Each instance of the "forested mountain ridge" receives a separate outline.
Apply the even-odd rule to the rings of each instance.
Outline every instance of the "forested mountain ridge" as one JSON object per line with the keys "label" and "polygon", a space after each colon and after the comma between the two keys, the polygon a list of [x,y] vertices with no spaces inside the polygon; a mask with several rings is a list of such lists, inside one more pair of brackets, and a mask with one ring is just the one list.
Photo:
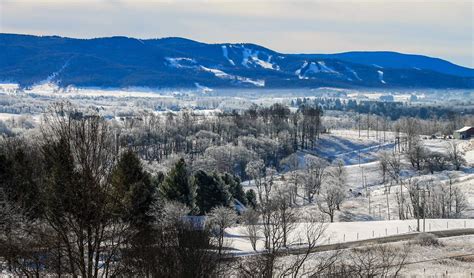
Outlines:
{"label": "forested mountain ridge", "polygon": [[207,44],[181,38],[148,39],[144,40],[125,37],[118,37],[87,39],[76,39],[53,36],[38,36],[7,34],[0,34],[0,81],[17,83],[25,87],[42,82],[54,82],[61,86],[128,87],[135,86],[157,88],[193,88],[197,87],[224,88],[302,88],[329,87],[362,88],[474,88],[474,70],[460,67],[442,60],[434,66],[429,62],[431,58],[419,56],[410,64],[411,55],[397,54],[404,58],[403,63],[394,63],[392,56],[382,55],[370,56],[365,63],[363,56],[336,54],[332,55],[310,54],[283,54],[255,44]]}

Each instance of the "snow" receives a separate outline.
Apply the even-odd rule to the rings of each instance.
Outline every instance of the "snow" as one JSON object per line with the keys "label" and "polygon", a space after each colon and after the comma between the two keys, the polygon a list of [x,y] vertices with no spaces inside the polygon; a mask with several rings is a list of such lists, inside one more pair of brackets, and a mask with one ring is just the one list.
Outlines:
{"label": "snow", "polygon": [[470,254],[474,254],[474,235],[467,235],[465,236],[451,237],[437,239],[443,244],[440,246],[422,246],[414,244],[410,246],[411,251],[407,260],[409,262],[417,262],[425,260],[433,260],[433,261],[411,264],[406,265],[400,274],[406,277],[420,277],[422,272],[424,277],[472,277],[473,269],[472,257],[465,257],[465,260],[455,259],[434,260],[434,259],[444,258],[450,256]]}
{"label": "snow", "polygon": [[325,62],[320,61],[318,62],[317,62],[320,67],[320,71],[322,72],[329,73],[335,73],[337,74],[338,72],[331,68],[327,66],[326,66]]}
{"label": "snow", "polygon": [[213,73],[216,77],[224,79],[233,79],[233,76],[222,71],[217,69],[213,69],[202,66],[200,66],[201,69],[205,71]]}
{"label": "snow", "polygon": [[265,85],[265,80],[255,80],[248,78],[246,78],[238,77],[240,81],[252,84],[258,87],[264,87]]}
{"label": "snow", "polygon": [[467,131],[472,128],[474,127],[469,126],[465,126],[462,128],[455,131],[458,132],[462,132]]}
{"label": "snow", "polygon": [[[442,238],[437,238],[441,245],[434,245],[424,246],[414,243],[409,242],[409,252],[406,260],[407,264],[401,270],[397,277],[449,277],[466,278],[471,277],[473,272],[472,261],[472,255],[470,257],[456,258],[452,257],[462,255],[474,254],[474,235],[459,236]],[[311,254],[305,264],[309,268],[313,267],[314,263],[320,262],[321,257],[328,256],[335,251],[327,251],[325,252],[319,252]],[[403,240],[402,242],[388,243],[382,245],[393,247],[400,248],[408,242]],[[338,258],[352,262],[345,250]],[[291,261],[287,256],[281,259]]]}
{"label": "snow", "polygon": [[172,96],[161,93],[151,88],[138,87],[134,88],[113,89],[97,88],[79,88],[75,87],[59,88],[56,84],[50,83],[45,83],[36,85],[29,89],[24,92],[27,94],[32,94],[41,96],[52,97],[64,98],[87,97],[128,97],[141,98],[139,97],[148,98],[172,98]]}
{"label": "snow", "polygon": [[231,65],[235,65],[234,61],[229,58],[228,54],[228,50],[226,46],[224,45],[221,46],[223,54],[223,55]]}
{"label": "snow", "polygon": [[246,67],[248,68],[249,66],[248,67],[249,58],[251,55],[252,50],[244,47],[242,45],[243,50],[242,51],[242,58],[243,56],[241,64]]}
{"label": "snow", "polygon": [[378,75],[379,81],[384,84],[386,84],[386,83],[383,78],[384,76],[384,75],[383,71],[379,70],[377,71]]}
{"label": "snow", "polygon": [[299,78],[300,79],[306,79],[306,77],[302,76],[301,73],[304,68],[308,65],[308,63],[306,60],[301,67],[300,69],[299,67],[299,69],[295,71],[295,76],[296,74]]}
{"label": "snow", "polygon": [[272,57],[273,56],[269,55],[267,61],[261,60],[258,56],[260,52],[258,51],[254,51],[251,49],[242,46],[242,65],[248,68],[250,63],[251,65],[252,63],[261,67],[261,68],[275,70],[279,70],[279,66],[270,62]]}
{"label": "snow", "polygon": [[70,59],[68,59],[58,71],[54,72],[49,76],[42,82],[40,83],[46,83],[44,84],[51,83],[52,83],[63,70],[68,66]]}
{"label": "snow", "polygon": [[238,76],[234,75],[231,75],[226,73],[221,70],[209,68],[202,66],[200,66],[201,69],[207,72],[209,72],[213,74],[217,77],[223,79],[236,80],[245,83],[249,83],[255,86],[260,87],[264,87],[265,85],[265,81],[263,80],[255,80],[245,77]]}
{"label": "snow", "polygon": [[316,63],[312,62],[309,65],[309,67],[305,73],[306,75],[306,73],[310,73],[311,72],[316,73],[320,72],[320,70]]}
{"label": "snow", "polygon": [[312,62],[308,63],[306,60],[301,67],[301,68],[295,71],[295,75],[296,75],[301,79],[308,79],[307,74],[312,73],[316,74],[318,73],[322,73],[339,74],[339,72],[338,72],[326,65],[324,61]]}
{"label": "snow", "polygon": [[[387,131],[385,143],[379,139],[384,136],[379,132],[379,138],[375,138],[375,131],[370,131],[370,137],[366,137],[366,131],[362,130],[360,138],[357,130],[332,130],[330,134],[323,134],[316,148],[312,151],[323,157],[331,159],[341,158],[346,162],[347,198],[341,206],[341,210],[336,212],[334,219],[339,222],[327,224],[326,234],[319,244],[337,243],[348,241],[354,241],[400,234],[415,233],[417,224],[416,219],[404,220],[398,220],[398,214],[397,195],[399,191],[407,192],[407,186],[383,184],[378,162],[376,158],[379,150],[390,150],[393,146],[394,133]],[[474,170],[468,166],[462,168],[461,171],[447,170],[433,174],[417,171],[412,168],[406,158],[402,156],[402,178],[406,183],[408,178],[412,177],[420,181],[429,181],[432,185],[449,184],[451,176],[454,187],[460,188],[466,195],[469,206],[463,213],[463,219],[425,219],[425,231],[437,231],[468,228],[474,228]],[[456,142],[462,150],[468,163],[472,163],[474,159],[474,141],[434,139],[422,139],[425,146],[432,151],[446,152],[449,142]],[[227,238],[232,241],[232,247],[240,252],[247,253],[252,252],[251,244],[245,234],[245,226],[240,225],[227,230]],[[298,196],[297,214],[301,215],[305,212],[318,212],[317,205],[305,203],[302,198]],[[287,172],[276,176],[273,184],[278,187],[283,187],[287,185],[291,173]],[[242,184],[246,191],[251,188],[255,189],[254,181],[243,181]],[[295,234],[303,233],[306,223],[298,223]],[[299,152],[300,157],[303,163],[306,157],[312,155],[307,152]],[[263,249],[263,234],[258,243],[259,250]],[[358,155],[360,149],[362,162],[358,163]],[[298,242],[298,237],[294,236],[290,241]],[[423,231],[423,220],[420,225]],[[299,166],[304,169],[304,163]]]}
{"label": "snow", "polygon": [[[301,68],[296,71],[295,74],[298,75],[299,79],[308,79],[308,77],[306,75],[309,73],[316,73],[320,72],[320,70],[317,64],[313,62],[309,63],[306,61],[305,61]],[[302,71],[305,69],[306,67],[306,69],[302,75]]]}
{"label": "snow", "polygon": [[467,163],[471,165],[474,165],[474,150],[470,150],[465,153],[465,158]]}
{"label": "snow", "polygon": [[168,63],[169,66],[176,68],[191,68],[193,67],[192,64],[196,64],[196,62],[195,60],[191,58],[181,57],[174,57],[176,58],[169,57],[165,57],[165,59]]}
{"label": "snow", "polygon": [[346,70],[347,70],[353,74],[355,78],[359,80],[359,81],[363,81],[362,80],[359,76],[356,71],[351,68],[350,68],[346,66]]}
{"label": "snow", "polygon": [[[375,161],[377,158],[376,153],[383,150],[390,150],[394,148],[394,143],[390,141],[391,134],[386,135],[386,142],[372,138],[370,139],[364,138],[366,131],[361,131],[361,138],[341,136],[336,129],[332,134],[323,134],[316,144],[316,148],[311,151],[319,156],[331,161],[338,159],[343,160],[346,165],[350,165]],[[383,133],[379,132],[379,137],[383,139]],[[372,130],[372,137],[374,132]]]}
{"label": "snow", "polygon": [[[375,221],[341,222],[329,223],[325,224],[325,231],[323,237],[319,240],[319,244],[330,244],[347,242],[351,242],[369,239],[395,235],[416,233],[417,219],[411,219],[409,220],[395,220]],[[474,228],[474,219],[425,219],[425,231],[437,231],[452,230],[466,228]],[[245,230],[245,226],[241,225],[226,229],[226,237],[232,248],[237,249],[236,253],[243,252],[252,252],[253,250]],[[307,223],[298,223],[294,231],[290,237],[289,241],[295,244],[305,242],[300,240],[299,235],[304,234]],[[263,234],[260,234],[257,244],[257,250],[264,250],[264,239]],[[421,219],[420,224],[420,230],[423,230],[423,222]]]}
{"label": "snow", "polygon": [[197,89],[201,90],[202,93],[209,93],[213,91],[214,91],[214,90],[208,87],[201,85],[197,82],[195,82],[195,87],[196,85]]}
{"label": "snow", "polygon": [[20,88],[19,84],[15,83],[0,83],[0,92],[5,93],[15,91],[19,89]]}

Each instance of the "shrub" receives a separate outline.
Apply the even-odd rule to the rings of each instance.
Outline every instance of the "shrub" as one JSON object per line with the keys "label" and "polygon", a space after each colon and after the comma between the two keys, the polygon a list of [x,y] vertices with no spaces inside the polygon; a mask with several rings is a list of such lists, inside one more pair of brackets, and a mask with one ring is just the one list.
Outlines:
{"label": "shrub", "polygon": [[442,246],[442,244],[435,235],[428,233],[419,233],[421,234],[417,235],[413,241],[414,244],[417,244],[421,246]]}

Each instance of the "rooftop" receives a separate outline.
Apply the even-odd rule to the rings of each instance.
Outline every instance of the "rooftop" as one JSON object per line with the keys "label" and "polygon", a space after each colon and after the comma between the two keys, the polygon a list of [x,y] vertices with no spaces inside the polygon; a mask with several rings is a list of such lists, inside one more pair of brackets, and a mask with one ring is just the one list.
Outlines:
{"label": "rooftop", "polygon": [[474,128],[474,127],[468,126],[466,126],[458,130],[455,131],[458,132],[464,132],[470,130],[472,128]]}

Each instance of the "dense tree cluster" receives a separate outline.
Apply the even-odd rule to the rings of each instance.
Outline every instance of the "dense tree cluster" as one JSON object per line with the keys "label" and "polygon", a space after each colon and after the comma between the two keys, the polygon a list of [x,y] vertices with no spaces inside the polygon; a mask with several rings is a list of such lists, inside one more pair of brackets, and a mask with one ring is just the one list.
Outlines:
{"label": "dense tree cluster", "polygon": [[278,162],[284,157],[294,152],[299,148],[312,148],[323,130],[322,117],[322,109],[311,105],[302,106],[296,111],[290,110],[286,105],[275,104],[269,107],[254,106],[240,113],[235,112],[204,116],[186,110],[177,114],[169,113],[161,115],[152,114],[126,119],[124,127],[117,132],[116,138],[122,146],[129,146],[145,160],[150,161],[161,161],[175,154],[189,157],[193,162],[193,168],[208,170],[212,169],[222,172],[234,173],[242,178],[246,178],[245,167],[249,161],[260,158],[268,166],[279,167]]}

